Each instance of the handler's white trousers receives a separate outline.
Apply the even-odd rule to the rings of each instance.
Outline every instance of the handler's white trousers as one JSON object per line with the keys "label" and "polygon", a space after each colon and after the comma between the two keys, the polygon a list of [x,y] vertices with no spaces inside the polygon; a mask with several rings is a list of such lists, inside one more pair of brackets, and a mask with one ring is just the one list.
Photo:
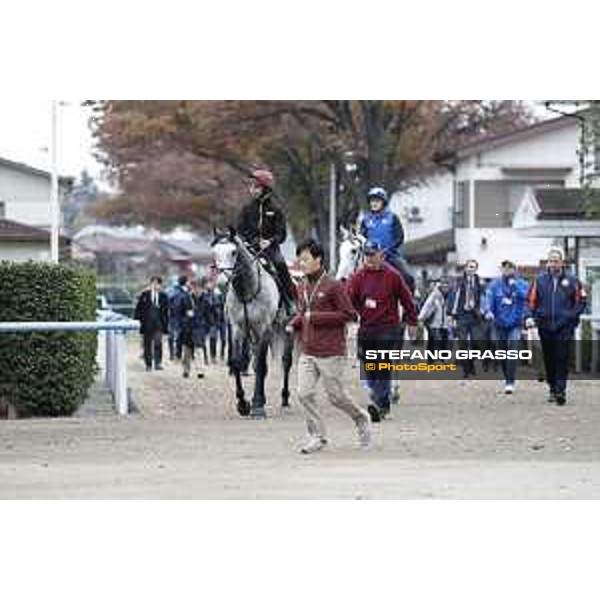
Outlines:
{"label": "handler's white trousers", "polygon": [[369,415],[356,404],[351,399],[345,390],[343,380],[346,362],[346,357],[342,356],[322,357],[317,357],[304,354],[300,354],[298,361],[298,399],[305,410],[308,434],[326,439],[326,430],[324,422],[319,412],[316,400],[316,386],[321,379],[328,398],[333,405],[348,415],[354,422],[358,426],[369,420]]}

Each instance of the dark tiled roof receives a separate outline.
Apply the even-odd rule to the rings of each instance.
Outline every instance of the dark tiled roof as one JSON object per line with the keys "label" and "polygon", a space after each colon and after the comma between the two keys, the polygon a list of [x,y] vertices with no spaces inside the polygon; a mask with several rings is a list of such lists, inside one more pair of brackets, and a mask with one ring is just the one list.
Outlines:
{"label": "dark tiled roof", "polygon": [[455,250],[455,243],[454,230],[449,229],[408,242],[404,244],[403,249],[404,254],[408,262],[412,262],[416,263],[434,261],[446,262],[447,253]]}
{"label": "dark tiled roof", "polygon": [[[14,221],[5,219],[0,219],[0,240],[27,241],[49,241],[50,236],[50,232],[43,229],[34,227]],[[63,241],[67,240],[66,236],[60,236]]]}
{"label": "dark tiled roof", "polygon": [[535,190],[535,198],[540,210],[538,217],[539,220],[557,219],[600,219],[600,190],[595,190],[590,194],[588,198],[585,198],[580,189],[540,189]]}

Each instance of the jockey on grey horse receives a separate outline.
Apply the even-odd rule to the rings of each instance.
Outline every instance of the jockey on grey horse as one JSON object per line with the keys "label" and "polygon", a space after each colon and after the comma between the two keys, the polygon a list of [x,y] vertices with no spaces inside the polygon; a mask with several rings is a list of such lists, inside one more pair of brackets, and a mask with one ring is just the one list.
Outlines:
{"label": "jockey on grey horse", "polygon": [[260,169],[252,172],[250,177],[249,186],[252,199],[243,209],[240,215],[237,229],[240,237],[256,253],[268,259],[274,268],[283,306],[290,318],[295,312],[296,289],[288,270],[286,262],[281,253],[280,246],[285,240],[287,235],[285,217],[282,211],[274,202],[274,176],[269,170]]}
{"label": "jockey on grey horse", "polygon": [[[273,275],[267,271],[260,258],[248,249],[246,245],[232,228],[225,233],[215,231],[215,239],[212,244],[216,268],[219,274],[217,283],[226,285],[225,311],[231,326],[230,360],[229,365],[236,382],[237,409],[240,415],[261,418],[266,417],[265,379],[268,371],[267,356],[270,345],[280,336],[284,343],[282,359],[283,369],[282,407],[289,407],[289,374],[292,362],[293,340],[278,323],[278,315],[280,311],[280,294]],[[254,353],[255,386],[251,404],[246,401],[241,376],[247,364],[244,354],[245,341],[249,343]]]}

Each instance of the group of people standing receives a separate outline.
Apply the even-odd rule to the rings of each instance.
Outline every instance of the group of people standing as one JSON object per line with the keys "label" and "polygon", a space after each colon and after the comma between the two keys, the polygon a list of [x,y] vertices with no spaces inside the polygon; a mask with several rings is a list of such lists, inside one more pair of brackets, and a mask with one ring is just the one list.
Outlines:
{"label": "group of people standing", "polygon": [[148,288],[140,294],[134,313],[134,318],[140,321],[144,352],[143,356],[147,371],[162,369],[163,346],[163,336],[167,334],[170,361],[181,361],[183,369],[182,374],[185,379],[190,377],[192,363],[196,358],[197,378],[203,378],[204,374],[200,367],[201,357],[205,366],[217,362],[217,359],[224,360],[228,341],[228,329],[224,306],[224,295],[216,286],[214,280],[206,278],[197,281],[183,274],[171,289],[162,291],[162,278],[155,276],[151,277]]}
{"label": "group of people standing", "polygon": [[[545,269],[530,283],[518,273],[515,263],[507,259],[500,264],[501,275],[486,284],[478,275],[478,262],[473,259],[467,262],[462,276],[451,290],[446,280],[437,280],[420,310],[419,319],[427,327],[431,349],[447,349],[452,339],[456,339],[460,349],[486,350],[492,348],[503,350],[520,350],[525,331],[535,329],[540,341],[549,393],[548,400],[562,406],[567,402],[566,391],[570,357],[570,342],[586,305],[586,293],[580,281],[566,270],[563,251],[557,247],[549,250]],[[501,360],[505,394],[512,394],[515,390],[518,360],[514,359]],[[462,365],[464,378],[476,375],[474,359],[464,359]]]}
{"label": "group of people standing", "polygon": [[[309,454],[321,450],[328,440],[324,421],[315,399],[317,384],[321,379],[330,402],[354,420],[360,444],[367,448],[371,443],[371,423],[386,417],[390,412],[391,378],[365,374],[369,399],[365,411],[346,393],[343,368],[346,355],[346,325],[358,321],[359,349],[367,343],[386,343],[400,347],[407,331],[409,338],[415,338],[418,322],[424,324],[429,334],[430,348],[446,349],[453,338],[461,349],[477,349],[493,342],[496,348],[518,348],[524,327],[537,327],[542,346],[550,401],[565,404],[569,354],[569,341],[585,307],[585,293],[580,282],[566,271],[562,251],[554,248],[548,256],[547,267],[530,285],[518,273],[512,260],[502,261],[500,277],[486,283],[479,277],[477,260],[467,260],[462,275],[452,287],[443,279],[433,282],[432,289],[418,311],[415,301],[415,281],[402,255],[404,233],[399,217],[389,209],[387,192],[381,187],[371,188],[367,195],[368,210],[361,223],[361,232],[366,240],[363,248],[364,262],[348,281],[337,281],[328,274],[323,247],[314,238],[297,245],[296,254],[304,278],[298,287],[294,285],[279,247],[286,238],[285,216],[274,200],[274,176],[269,170],[257,170],[251,174],[249,187],[252,199],[242,210],[237,232],[256,254],[268,258],[279,289],[283,307],[289,319],[287,329],[296,334],[300,348],[298,367],[298,398],[305,411],[309,439],[300,451]],[[197,286],[185,276],[168,296],[160,288],[160,278],[152,277],[149,289],[141,294],[135,314],[142,323],[145,367],[160,369],[162,355],[160,334],[168,332],[171,358],[182,360],[184,377],[189,377],[191,358],[200,349],[209,363],[205,340],[209,339],[211,359],[215,360],[218,338],[223,359],[228,335],[223,296],[210,281]],[[504,360],[502,364],[505,394],[514,393],[517,364],[515,360]],[[465,379],[475,374],[475,361],[465,359],[462,364]]]}

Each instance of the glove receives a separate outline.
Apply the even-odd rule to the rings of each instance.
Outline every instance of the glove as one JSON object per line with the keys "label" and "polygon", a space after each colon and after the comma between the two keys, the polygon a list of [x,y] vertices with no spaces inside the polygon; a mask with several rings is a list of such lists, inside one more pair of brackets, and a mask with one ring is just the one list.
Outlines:
{"label": "glove", "polygon": [[485,314],[485,319],[489,321],[495,320],[494,319],[494,315],[491,311],[487,311]]}
{"label": "glove", "polygon": [[536,327],[536,324],[534,319],[530,317],[525,320],[525,327],[528,329]]}

